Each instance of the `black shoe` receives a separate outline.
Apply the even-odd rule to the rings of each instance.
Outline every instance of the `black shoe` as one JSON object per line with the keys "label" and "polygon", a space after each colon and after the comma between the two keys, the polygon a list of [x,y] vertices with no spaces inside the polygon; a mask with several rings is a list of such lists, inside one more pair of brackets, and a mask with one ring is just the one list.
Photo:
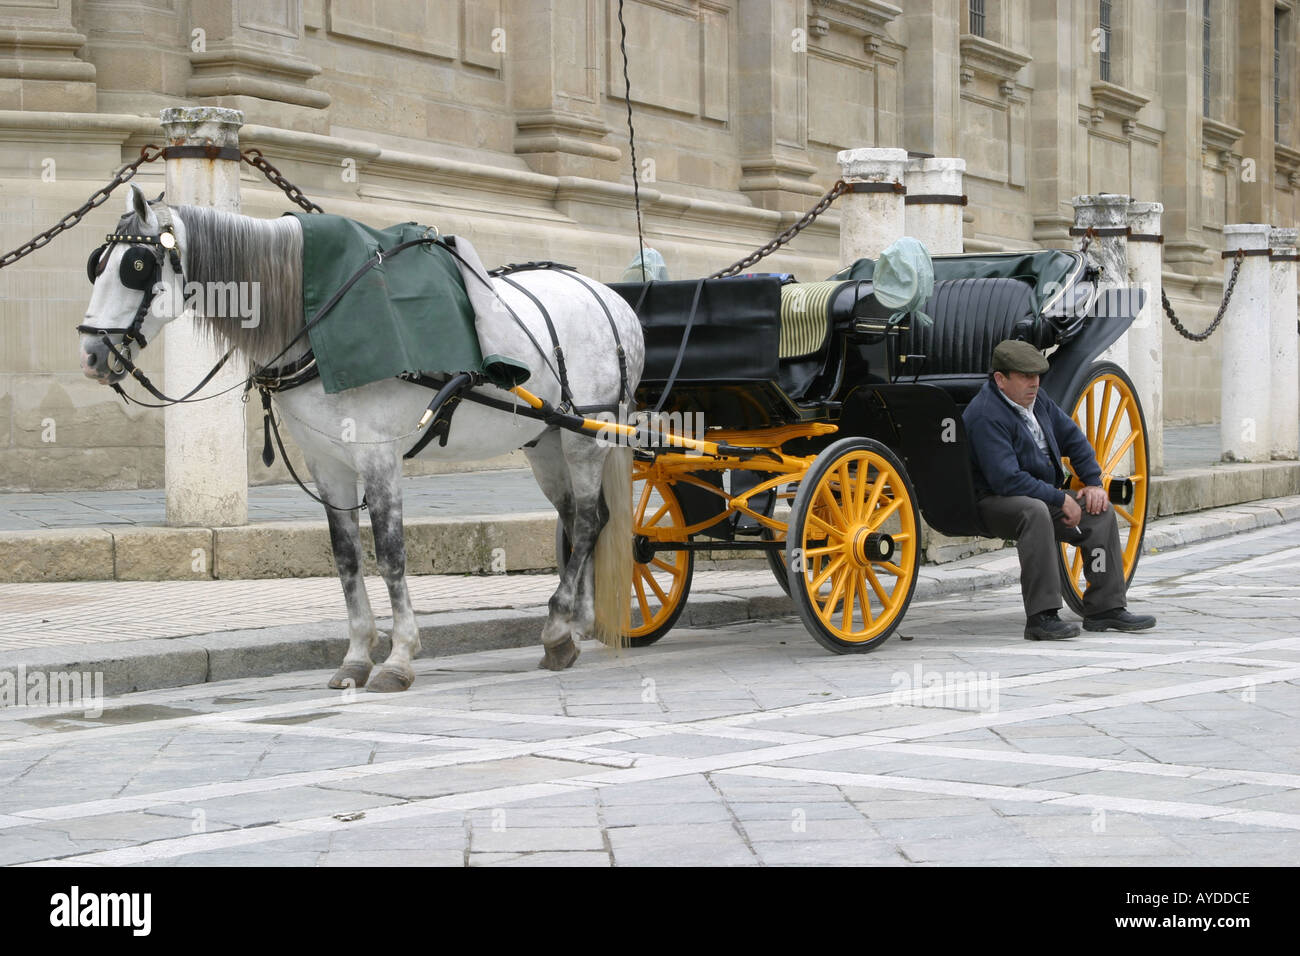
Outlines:
{"label": "black shoe", "polygon": [[1098,614],[1086,617],[1083,624],[1084,628],[1090,631],[1104,631],[1110,629],[1128,632],[1146,630],[1154,627],[1156,623],[1156,617],[1149,615],[1135,615],[1129,612],[1126,608],[1120,607]]}
{"label": "black shoe", "polygon": [[1056,610],[1051,610],[1037,613],[1028,617],[1024,633],[1025,639],[1037,641],[1046,640],[1061,640],[1073,638],[1079,635],[1079,629],[1077,625],[1061,621]]}

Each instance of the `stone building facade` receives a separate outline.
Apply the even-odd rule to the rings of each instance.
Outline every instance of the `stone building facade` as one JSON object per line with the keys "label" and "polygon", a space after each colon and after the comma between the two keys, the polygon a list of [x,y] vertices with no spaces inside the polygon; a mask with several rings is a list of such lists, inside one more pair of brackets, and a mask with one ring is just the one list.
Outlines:
{"label": "stone building facade", "polygon": [[[968,252],[1070,245],[1071,196],[1113,191],[1164,203],[1165,288],[1188,326],[1208,324],[1222,293],[1222,226],[1235,221],[1295,226],[1300,140],[1295,113],[1300,12],[1292,0],[761,0],[624,0],[641,208],[647,242],[662,252],[674,277],[700,276],[735,260],[789,224],[838,178],[838,149],[889,145],[967,160],[964,236]],[[74,208],[146,143],[159,141],[158,111],[167,106],[204,103],[243,110],[242,146],[256,147],[327,210],[380,225],[412,218],[473,239],[487,263],[549,258],[570,263],[605,281],[618,280],[637,247],[617,0],[0,0],[0,246],[12,249]],[[74,330],[88,298],[82,263],[122,208],[117,194],[80,227],[0,274],[0,489],[157,487],[163,474],[161,413],[130,409],[79,374]],[[1167,421],[1212,422],[1218,413],[1218,346],[1188,344],[1165,329]],[[837,268],[838,218],[833,209],[768,265],[816,280]],[[243,212],[272,217],[289,208],[283,195],[245,166]],[[252,480],[284,480],[284,472],[260,466],[260,416],[249,413]],[[151,196],[162,190],[161,163],[136,177]],[[174,392],[188,383],[164,381],[154,347],[142,365]]]}

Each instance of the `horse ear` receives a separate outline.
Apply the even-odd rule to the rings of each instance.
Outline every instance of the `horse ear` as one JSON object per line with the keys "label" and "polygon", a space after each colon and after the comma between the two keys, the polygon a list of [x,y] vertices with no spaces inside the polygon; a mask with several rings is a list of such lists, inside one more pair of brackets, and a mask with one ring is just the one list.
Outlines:
{"label": "horse ear", "polygon": [[134,214],[146,229],[159,229],[159,224],[156,216],[143,193],[136,184],[129,184],[130,193],[128,197],[127,208],[128,214]]}

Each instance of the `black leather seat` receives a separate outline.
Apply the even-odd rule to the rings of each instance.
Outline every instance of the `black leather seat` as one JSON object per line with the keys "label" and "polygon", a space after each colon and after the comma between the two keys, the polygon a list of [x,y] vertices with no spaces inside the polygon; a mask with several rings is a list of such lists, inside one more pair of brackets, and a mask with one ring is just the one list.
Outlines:
{"label": "black leather seat", "polygon": [[972,278],[937,282],[932,296],[920,309],[934,321],[931,328],[920,328],[917,322],[900,334],[899,353],[927,356],[919,368],[917,380],[938,385],[951,392],[959,404],[966,404],[982,386],[989,370],[993,350],[1000,341],[1019,338],[1040,347],[1046,344],[1039,341],[1045,330],[1037,312],[1033,286],[1027,282],[1008,278]]}

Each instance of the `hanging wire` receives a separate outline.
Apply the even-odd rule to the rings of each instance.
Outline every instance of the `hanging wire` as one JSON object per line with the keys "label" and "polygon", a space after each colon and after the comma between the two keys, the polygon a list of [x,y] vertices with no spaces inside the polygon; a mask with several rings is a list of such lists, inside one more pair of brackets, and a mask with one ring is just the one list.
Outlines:
{"label": "hanging wire", "polygon": [[625,100],[627,108],[627,121],[629,132],[629,141],[638,236],[639,258],[643,282],[647,281],[644,240],[639,193],[639,179],[635,145],[635,135],[633,123],[626,41],[627,30],[624,20],[624,0],[618,0],[618,18],[620,29],[620,46],[623,62],[623,75],[625,83]]}

